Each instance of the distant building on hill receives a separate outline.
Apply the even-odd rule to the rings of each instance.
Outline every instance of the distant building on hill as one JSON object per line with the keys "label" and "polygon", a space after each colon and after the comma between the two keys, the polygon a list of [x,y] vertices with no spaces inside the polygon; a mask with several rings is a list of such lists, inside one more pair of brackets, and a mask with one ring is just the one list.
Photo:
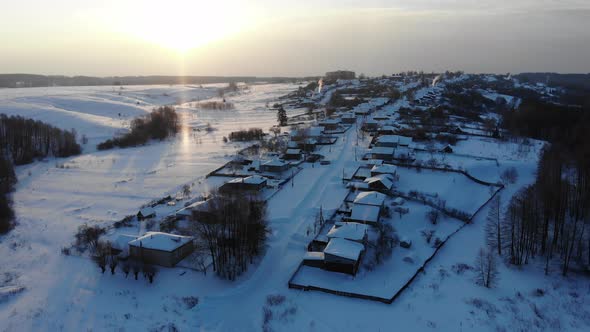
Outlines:
{"label": "distant building on hill", "polygon": [[356,76],[354,71],[338,70],[339,71],[326,72],[325,77],[326,79],[331,80],[336,80],[340,79],[349,80],[355,79]]}

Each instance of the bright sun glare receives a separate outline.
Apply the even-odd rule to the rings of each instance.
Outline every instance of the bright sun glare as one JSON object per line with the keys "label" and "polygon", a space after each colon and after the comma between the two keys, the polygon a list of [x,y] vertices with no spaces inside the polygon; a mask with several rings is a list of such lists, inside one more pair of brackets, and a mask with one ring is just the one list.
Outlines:
{"label": "bright sun glare", "polygon": [[245,16],[239,3],[231,1],[176,0],[169,1],[146,2],[133,10],[130,18],[126,23],[126,30],[137,38],[183,53],[239,32],[243,28],[245,21]]}

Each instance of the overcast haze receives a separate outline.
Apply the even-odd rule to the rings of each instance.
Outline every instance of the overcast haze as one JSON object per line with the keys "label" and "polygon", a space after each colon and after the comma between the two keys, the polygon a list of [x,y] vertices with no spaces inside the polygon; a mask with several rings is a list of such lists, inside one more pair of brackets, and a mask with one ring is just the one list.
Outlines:
{"label": "overcast haze", "polygon": [[275,1],[265,0],[197,1],[181,0],[159,1],[126,1],[22,0],[2,3],[0,14],[0,40],[1,46],[0,73],[26,73],[105,76],[118,75],[230,75],[293,76],[316,75],[332,69],[345,68],[372,75],[416,69],[427,71],[462,70],[469,72],[523,72],[527,71],[590,72],[590,1],[469,1],[465,0],[445,1]]}

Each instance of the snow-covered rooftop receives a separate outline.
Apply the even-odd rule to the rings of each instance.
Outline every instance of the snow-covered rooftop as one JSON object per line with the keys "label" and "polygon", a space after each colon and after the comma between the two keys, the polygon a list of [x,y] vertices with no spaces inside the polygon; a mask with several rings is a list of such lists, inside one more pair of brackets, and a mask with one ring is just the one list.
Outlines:
{"label": "snow-covered rooftop", "polygon": [[369,227],[365,224],[358,223],[352,222],[344,222],[339,225],[334,225],[330,230],[327,235],[330,238],[339,238],[351,240],[356,241],[361,241],[365,236]]}
{"label": "snow-covered rooftop", "polygon": [[236,183],[255,184],[261,184],[267,181],[267,178],[262,176],[257,175],[253,175],[243,178],[237,178],[233,179],[227,182],[230,183]]}
{"label": "snow-covered rooftop", "polygon": [[129,242],[129,246],[142,247],[147,249],[151,249],[165,251],[172,251],[189,242],[194,238],[191,237],[159,232],[147,232],[146,234],[136,239]]}
{"label": "snow-covered rooftop", "polygon": [[394,155],[394,148],[388,147],[374,147],[369,151],[373,154]]}
{"label": "snow-covered rooftop", "polygon": [[324,252],[306,252],[303,259],[306,260],[319,260],[323,261],[324,259]]}
{"label": "snow-covered rooftop", "polygon": [[280,160],[276,159],[272,159],[272,160],[267,161],[262,164],[262,165],[269,166],[282,166],[286,165],[286,163]]}
{"label": "snow-covered rooftop", "polygon": [[372,173],[383,174],[396,174],[397,170],[397,166],[395,165],[387,164],[383,164],[381,165],[376,165],[372,167],[371,171]]}
{"label": "snow-covered rooftop", "polygon": [[387,189],[391,189],[393,186],[393,178],[388,174],[381,174],[368,178],[364,180],[365,183],[372,184],[376,182],[381,182]]}
{"label": "snow-covered rooftop", "polygon": [[359,259],[360,255],[364,249],[364,245],[356,242],[344,239],[338,238],[332,238],[324,250],[324,254],[329,254],[335,256],[341,257],[355,261]]}
{"label": "snow-covered rooftop", "polygon": [[287,149],[286,154],[301,154],[301,150],[300,149],[296,149],[290,148],[292,149]]}
{"label": "snow-covered rooftop", "polygon": [[364,221],[369,222],[377,222],[379,219],[380,210],[381,210],[379,206],[367,205],[358,204],[354,204],[352,208],[351,217],[352,220]]}
{"label": "snow-covered rooftop", "polygon": [[379,192],[373,191],[369,191],[367,192],[360,192],[356,197],[354,200],[355,205],[356,204],[360,204],[369,205],[379,206],[383,205],[386,195],[383,194]]}
{"label": "snow-covered rooftop", "polygon": [[148,206],[143,208],[138,212],[140,212],[142,216],[147,217],[145,216],[155,215],[156,213],[156,212],[153,208]]}

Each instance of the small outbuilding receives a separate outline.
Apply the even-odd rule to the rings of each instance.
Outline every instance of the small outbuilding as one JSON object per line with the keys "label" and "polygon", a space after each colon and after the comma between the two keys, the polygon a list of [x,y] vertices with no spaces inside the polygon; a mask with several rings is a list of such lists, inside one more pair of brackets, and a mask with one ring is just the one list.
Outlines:
{"label": "small outbuilding", "polygon": [[173,267],[179,262],[194,251],[193,238],[189,236],[184,236],[159,232],[147,232],[146,234],[129,242],[129,253],[131,257],[148,264],[152,264],[167,267]]}
{"label": "small outbuilding", "polygon": [[153,208],[148,206],[141,209],[137,214],[137,219],[140,221],[146,219],[152,218],[156,216],[156,212]]}

